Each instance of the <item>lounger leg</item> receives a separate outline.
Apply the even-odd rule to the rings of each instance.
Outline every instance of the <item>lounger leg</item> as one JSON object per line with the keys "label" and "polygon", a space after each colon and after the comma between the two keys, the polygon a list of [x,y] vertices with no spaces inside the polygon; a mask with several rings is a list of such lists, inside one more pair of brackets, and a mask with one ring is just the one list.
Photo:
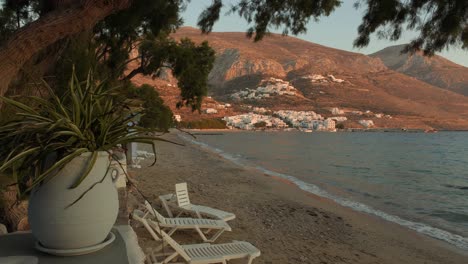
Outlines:
{"label": "lounger leg", "polygon": [[[159,264],[168,263],[173,259],[179,255],[179,253],[177,252],[168,252],[166,253],[162,252],[163,250],[167,245],[165,241],[163,239],[162,244],[155,248],[150,251],[152,253],[151,254],[147,256],[151,256],[151,260],[154,261],[149,263],[150,264]],[[161,261],[163,262],[158,262],[157,257],[166,257]]]}
{"label": "lounger leg", "polygon": [[197,230],[195,231],[197,231],[204,242],[211,242],[210,239],[209,241],[199,227],[194,228]]}
{"label": "lounger leg", "polygon": [[161,202],[167,213],[170,218],[173,218],[173,215],[171,210],[167,203],[164,199],[161,199]]}
{"label": "lounger leg", "polygon": [[161,240],[156,234],[145,219],[143,219],[142,223],[144,226],[148,231],[154,239],[154,240],[159,241]]}
{"label": "lounger leg", "polygon": [[[203,218],[199,211],[195,211],[196,215],[199,219],[203,219]],[[204,234],[209,234],[210,233],[212,229],[207,229],[209,230],[204,231]]]}
{"label": "lounger leg", "polygon": [[153,262],[150,258],[148,254],[145,259],[145,264],[153,264]]}
{"label": "lounger leg", "polygon": [[221,229],[213,235],[210,239],[209,242],[215,242],[215,241],[225,230],[223,229]]}
{"label": "lounger leg", "polygon": [[253,259],[254,258],[250,257],[249,256],[247,264],[251,264],[253,260]]}
{"label": "lounger leg", "polygon": [[147,252],[149,253],[146,256],[145,263],[148,264],[153,264],[158,263],[158,262],[153,250],[151,249],[150,248]]}
{"label": "lounger leg", "polygon": [[175,227],[173,228],[168,232],[166,233],[170,236],[172,236],[173,233],[177,231],[177,229],[179,228]]}
{"label": "lounger leg", "polygon": [[173,254],[169,256],[165,259],[164,259],[163,263],[165,264],[168,263],[173,259],[179,255],[179,253],[175,252]]}
{"label": "lounger leg", "polygon": [[165,244],[164,240],[163,240],[161,245],[158,246],[154,248],[153,247],[153,251],[157,253],[161,252],[166,245]]}
{"label": "lounger leg", "polygon": [[148,215],[149,214],[151,213],[147,210],[145,210],[145,212],[142,218],[146,219]]}
{"label": "lounger leg", "polygon": [[195,211],[196,214],[198,218],[202,219],[202,216],[199,211]]}

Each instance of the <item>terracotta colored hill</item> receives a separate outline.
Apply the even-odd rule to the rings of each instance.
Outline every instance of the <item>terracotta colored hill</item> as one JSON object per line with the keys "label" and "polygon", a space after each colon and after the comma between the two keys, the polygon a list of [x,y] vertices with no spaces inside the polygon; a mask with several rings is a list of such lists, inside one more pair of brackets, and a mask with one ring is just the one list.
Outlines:
{"label": "terracotta colored hill", "polygon": [[401,52],[405,45],[399,45],[395,46],[391,46],[369,55],[370,56],[376,58],[380,58],[387,67],[391,69],[405,74],[411,76],[435,86],[442,88],[468,96],[468,68],[450,61],[440,56],[436,55],[432,57],[424,57],[421,52],[413,54],[402,54]]}
{"label": "terracotta colored hill", "polygon": [[[375,120],[376,126],[385,127],[468,129],[468,97],[427,83],[388,68],[380,58],[374,58],[362,54],[349,52],[326,47],[295,38],[272,34],[260,42],[255,43],[245,37],[245,33],[213,33],[203,36],[198,29],[183,27],[173,36],[177,38],[188,37],[197,43],[206,40],[217,51],[217,57],[214,68],[210,74],[211,94],[216,99],[238,105],[242,104],[267,107],[273,110],[285,109],[306,110],[313,110],[319,113],[329,113],[328,109],[335,107],[351,110],[380,112],[394,116],[391,120]],[[232,94],[247,88],[255,88],[264,80],[270,77],[279,78],[288,82],[301,92],[302,97],[276,96],[259,100],[253,99],[237,101],[232,99]],[[468,78],[466,73],[458,79]],[[321,76],[326,79],[313,80]]]}
{"label": "terracotta colored hill", "polygon": [[[222,118],[223,117],[237,114],[236,110],[232,107],[228,108],[223,107],[225,104],[210,97],[204,99],[201,112],[193,111],[188,107],[176,108],[176,104],[180,99],[180,92],[176,81],[169,81],[161,79],[153,79],[147,76],[138,75],[131,79],[133,83],[137,85],[147,84],[152,85],[156,89],[166,105],[169,106],[175,115],[180,115],[183,121],[194,121],[204,119]],[[206,109],[216,109],[217,113],[206,113]]]}
{"label": "terracotta colored hill", "polygon": [[195,41],[200,42],[204,40],[208,40],[210,45],[217,51],[218,58],[215,67],[211,73],[210,79],[214,83],[219,84],[242,76],[258,74],[286,78],[288,74],[293,71],[307,69],[308,71],[341,73],[348,72],[376,72],[386,69],[385,65],[378,59],[373,59],[362,54],[347,52],[322,46],[295,38],[273,34],[261,41],[255,43],[245,37],[245,33],[234,33],[230,32],[216,33],[212,33],[208,35],[202,35],[198,29],[187,27],[182,27],[178,32],[174,34],[174,38],[188,37]]}
{"label": "terracotta colored hill", "polygon": [[[193,111],[188,107],[176,108],[176,104],[181,100],[180,91],[177,85],[177,80],[174,78],[169,70],[165,71],[163,70],[160,74],[160,78],[153,78],[150,76],[144,76],[139,74],[132,78],[132,82],[136,85],[139,86],[143,84],[148,84],[152,86],[156,89],[166,105],[170,108],[175,115],[180,115],[183,121],[193,121],[205,119],[221,118],[225,116],[234,115],[237,113],[234,107],[223,108],[224,103],[219,102],[212,98],[205,98],[203,102],[201,112]],[[138,66],[136,62],[129,63],[129,71]],[[206,109],[216,109],[217,113],[206,113]],[[137,52],[135,51],[131,53],[132,58],[137,56]]]}

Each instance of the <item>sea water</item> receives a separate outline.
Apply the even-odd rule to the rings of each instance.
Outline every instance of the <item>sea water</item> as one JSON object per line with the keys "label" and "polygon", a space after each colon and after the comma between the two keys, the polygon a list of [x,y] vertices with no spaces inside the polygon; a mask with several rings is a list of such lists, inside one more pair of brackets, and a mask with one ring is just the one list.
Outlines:
{"label": "sea water", "polygon": [[263,132],[228,132],[215,135],[199,135],[193,142],[219,154],[241,166],[254,168],[268,174],[289,179],[304,190],[328,198],[355,210],[378,216],[435,238],[439,239],[468,250],[468,132],[443,132],[431,134],[419,133],[372,133],[368,132],[340,133]]}

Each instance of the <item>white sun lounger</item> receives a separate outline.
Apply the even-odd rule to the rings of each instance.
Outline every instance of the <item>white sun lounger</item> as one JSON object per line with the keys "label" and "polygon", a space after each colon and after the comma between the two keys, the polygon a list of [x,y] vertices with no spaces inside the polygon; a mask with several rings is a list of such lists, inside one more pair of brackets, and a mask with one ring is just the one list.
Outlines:
{"label": "white sun lounger", "polygon": [[[133,218],[143,224],[148,231],[155,240],[160,240],[160,239],[155,232],[159,233],[163,230],[167,230],[167,234],[171,235],[178,230],[196,230],[204,242],[213,242],[225,231],[232,231],[231,227],[225,222],[221,220],[186,218],[166,218],[160,214],[147,202],[145,202],[146,212],[138,210],[134,210],[133,214]],[[217,231],[211,237],[207,238],[205,235],[212,230]],[[156,218],[157,222],[148,218],[149,214]]]}
{"label": "white sun lounger", "polygon": [[[173,260],[184,259],[182,263],[199,264],[227,263],[227,261],[235,259],[246,259],[246,263],[251,264],[254,258],[260,256],[260,251],[250,243],[241,241],[233,241],[232,243],[216,244],[210,244],[206,243],[202,244],[182,245],[179,244],[168,235],[162,231],[161,233],[163,240],[163,246],[147,254],[146,263],[149,264],[156,264],[169,263]],[[164,243],[166,243],[176,252],[164,253],[159,253],[163,250],[165,251]],[[157,257],[165,257],[164,259],[158,262]]]}
{"label": "white sun lounger", "polygon": [[180,183],[175,185],[176,192],[175,195],[171,194],[159,196],[160,201],[170,217],[173,217],[172,207],[180,211],[178,216],[182,213],[188,213],[195,214],[198,218],[202,218],[203,216],[207,216],[222,220],[227,221],[235,219],[235,214],[206,206],[191,204],[186,183]]}

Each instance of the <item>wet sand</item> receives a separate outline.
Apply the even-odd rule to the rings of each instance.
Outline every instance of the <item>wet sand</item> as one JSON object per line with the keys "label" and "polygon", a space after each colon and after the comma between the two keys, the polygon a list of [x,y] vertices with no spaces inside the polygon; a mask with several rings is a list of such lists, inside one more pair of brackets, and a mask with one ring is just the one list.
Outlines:
{"label": "wet sand", "polygon": [[[414,231],[369,215],[357,212],[328,200],[303,191],[293,184],[285,180],[266,175],[258,171],[245,169],[215,154],[185,141],[186,146],[182,147],[165,143],[157,143],[158,163],[152,167],[147,167],[152,161],[148,159],[142,162],[142,169],[131,170],[138,187],[151,201],[157,209],[159,205],[157,197],[174,191],[174,184],[187,181],[192,203],[206,205],[235,213],[237,218],[229,223],[234,231],[225,233],[215,242],[220,243],[235,240],[244,240],[250,242],[260,249],[262,254],[254,263],[395,263],[445,263],[468,263],[468,255],[446,243],[421,235]],[[140,245],[144,249],[158,245],[142,227],[136,227]],[[174,237],[183,243],[200,243],[197,234],[180,231]],[[174,134],[168,134],[165,138],[184,142]],[[132,195],[141,202],[142,198],[133,190]]]}

